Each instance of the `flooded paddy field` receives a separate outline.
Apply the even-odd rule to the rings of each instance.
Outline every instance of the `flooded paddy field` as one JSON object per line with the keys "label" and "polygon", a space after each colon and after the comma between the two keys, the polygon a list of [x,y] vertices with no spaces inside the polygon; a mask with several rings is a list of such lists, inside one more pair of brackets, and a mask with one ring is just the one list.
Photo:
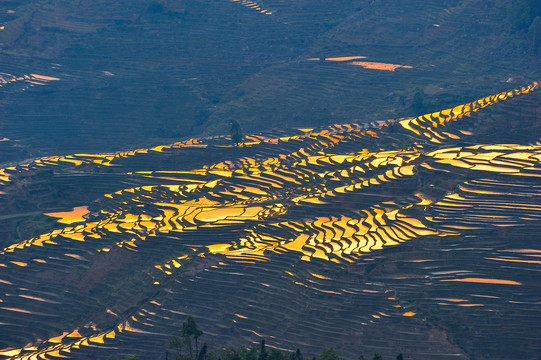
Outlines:
{"label": "flooded paddy field", "polygon": [[[345,123],[322,127],[265,132],[247,136],[244,146],[232,147],[228,138],[197,139],[130,151],[49,156],[0,170],[0,357],[16,359],[99,358],[137,354],[144,360],[163,357],[168,336],[178,334],[188,314],[195,317],[205,334],[199,341],[211,344],[250,344],[264,338],[269,346],[315,354],[333,346],[346,359],[377,352],[390,359],[400,353],[415,359],[487,359],[534,358],[541,353],[541,303],[539,223],[541,216],[541,91],[538,82],[414,118],[367,123]],[[234,4],[266,16],[275,9],[240,1]],[[314,62],[320,63],[367,62],[359,58],[324,58]]]}

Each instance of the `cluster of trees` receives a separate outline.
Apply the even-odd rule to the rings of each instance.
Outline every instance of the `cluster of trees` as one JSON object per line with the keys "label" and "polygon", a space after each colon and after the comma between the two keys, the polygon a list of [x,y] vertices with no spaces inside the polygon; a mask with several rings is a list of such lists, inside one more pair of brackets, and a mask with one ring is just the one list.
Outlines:
{"label": "cluster of trees", "polygon": [[[197,326],[195,319],[190,315],[182,325],[181,337],[173,336],[169,338],[166,353],[166,360],[169,360],[169,350],[173,350],[173,360],[205,360],[207,357],[207,346],[205,343],[199,352],[198,339],[203,333]],[[193,345],[195,342],[195,354]]]}
{"label": "cluster of trees", "polygon": [[535,19],[537,17],[541,16],[541,3],[537,0],[516,0],[509,2],[507,14],[508,20],[513,30],[517,31],[526,30],[529,28]]}
{"label": "cluster of trees", "polygon": [[537,0],[514,0],[509,5],[507,14],[509,23],[513,31],[522,32],[527,32],[532,42],[534,50],[537,54],[541,53],[541,1]]}
{"label": "cluster of trees", "polygon": [[[198,342],[198,338],[204,334],[198,327],[194,318],[189,316],[182,326],[181,336],[173,336],[169,338],[165,355],[165,360],[302,360],[306,359],[298,348],[295,352],[280,350],[273,348],[267,348],[264,340],[252,347],[247,347],[243,346],[236,348],[230,348],[224,347],[219,352],[209,351],[205,343],[199,351]],[[344,360],[335,351],[332,347],[322,353],[319,357],[313,357],[312,360]],[[384,360],[380,354],[375,353],[371,360]],[[123,360],[139,360],[135,354],[124,358]],[[360,355],[357,360],[370,360],[362,355]],[[396,358],[398,360],[404,360],[403,355],[399,354]]]}

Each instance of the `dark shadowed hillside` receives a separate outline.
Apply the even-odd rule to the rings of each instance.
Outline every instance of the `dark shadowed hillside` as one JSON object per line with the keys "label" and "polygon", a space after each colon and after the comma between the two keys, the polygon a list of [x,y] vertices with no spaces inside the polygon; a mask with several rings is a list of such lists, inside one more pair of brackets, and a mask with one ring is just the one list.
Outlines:
{"label": "dark shadowed hillside", "polygon": [[[48,154],[117,150],[160,143],[195,136],[225,134],[229,118],[235,118],[250,132],[279,127],[307,127],[354,121],[366,122],[416,115],[412,109],[415,91],[423,93],[425,111],[456,105],[496,91],[521,85],[539,76],[539,61],[535,56],[535,29],[528,28],[536,12],[535,1],[518,1],[515,9],[506,1],[400,1],[382,0],[296,1],[270,0],[258,3],[245,0],[180,1],[136,0],[101,1],[23,0],[1,2],[0,10],[0,163]],[[374,63],[406,65],[393,71],[373,69]],[[306,60],[364,57],[347,61]]]}

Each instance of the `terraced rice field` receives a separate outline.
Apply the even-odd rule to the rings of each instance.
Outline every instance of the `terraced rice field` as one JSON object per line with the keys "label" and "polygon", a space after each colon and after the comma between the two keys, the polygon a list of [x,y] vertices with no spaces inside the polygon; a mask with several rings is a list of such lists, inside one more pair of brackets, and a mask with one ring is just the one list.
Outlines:
{"label": "terraced rice field", "polygon": [[[414,359],[484,359],[532,358],[541,352],[540,259],[539,226],[541,202],[540,84],[534,83],[523,88],[488,96],[473,102],[415,118],[360,124],[342,124],[329,127],[248,136],[243,147],[232,147],[226,138],[200,139],[126,152],[48,157],[0,170],[0,203],[16,212],[18,198],[53,203],[52,188],[78,202],[74,208],[43,214],[43,218],[58,219],[55,226],[31,238],[1,240],[0,265],[0,359],[80,359],[137,354],[145,360],[164,357],[166,338],[178,333],[187,315],[193,315],[205,333],[201,341],[215,344],[247,344],[264,338],[270,346],[316,354],[331,346],[348,359],[377,351],[390,359],[400,352]],[[0,217],[5,227],[12,215],[7,210]]]}

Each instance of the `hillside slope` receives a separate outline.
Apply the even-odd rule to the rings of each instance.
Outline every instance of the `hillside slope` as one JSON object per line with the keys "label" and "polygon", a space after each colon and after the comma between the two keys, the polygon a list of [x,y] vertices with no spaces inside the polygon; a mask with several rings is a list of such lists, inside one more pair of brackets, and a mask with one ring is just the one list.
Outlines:
{"label": "hillside slope", "polygon": [[[425,111],[461,104],[489,93],[518,86],[540,76],[539,59],[534,54],[527,29],[514,30],[508,22],[508,1],[446,0],[421,1],[359,0],[320,1],[267,0],[260,2],[225,0],[200,1],[144,0],[95,1],[28,0],[24,1],[3,1],[0,5],[0,163],[51,154],[110,151],[145,146],[194,136],[227,134],[229,118],[236,118],[248,133],[277,128],[309,127],[354,121],[367,122],[413,115],[414,92],[424,91]],[[374,63],[406,65],[393,71],[374,69]],[[341,57],[366,57],[349,61],[309,60]]]}

